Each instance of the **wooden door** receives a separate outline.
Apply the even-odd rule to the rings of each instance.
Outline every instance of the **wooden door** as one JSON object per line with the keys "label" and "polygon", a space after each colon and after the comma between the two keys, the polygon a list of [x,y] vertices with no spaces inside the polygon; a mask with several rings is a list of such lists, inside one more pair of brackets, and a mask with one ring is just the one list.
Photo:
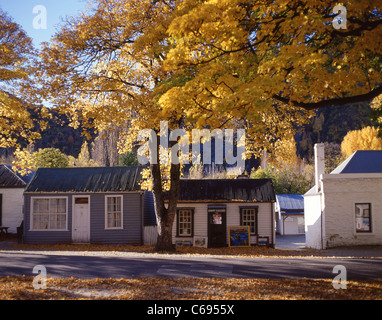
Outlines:
{"label": "wooden door", "polygon": [[208,247],[223,247],[227,245],[226,236],[226,209],[208,209]]}
{"label": "wooden door", "polygon": [[0,226],[2,226],[2,194],[0,194]]}

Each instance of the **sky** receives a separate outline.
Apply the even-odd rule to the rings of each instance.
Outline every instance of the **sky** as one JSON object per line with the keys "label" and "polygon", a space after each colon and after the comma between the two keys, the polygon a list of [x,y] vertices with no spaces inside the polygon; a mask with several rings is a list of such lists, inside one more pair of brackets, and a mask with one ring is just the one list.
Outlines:
{"label": "sky", "polygon": [[13,18],[15,22],[22,26],[22,27],[33,40],[34,45],[38,50],[40,47],[40,42],[49,41],[51,37],[56,31],[57,25],[61,23],[63,18],[67,16],[77,15],[80,10],[84,10],[86,6],[86,0],[0,0],[0,8]]}

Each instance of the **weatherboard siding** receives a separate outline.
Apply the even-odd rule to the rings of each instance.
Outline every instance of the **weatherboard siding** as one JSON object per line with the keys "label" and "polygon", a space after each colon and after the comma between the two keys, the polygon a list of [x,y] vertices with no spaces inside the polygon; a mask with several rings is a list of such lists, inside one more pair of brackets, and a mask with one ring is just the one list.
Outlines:
{"label": "weatherboard siding", "polygon": [[[141,244],[143,240],[142,231],[142,202],[143,193],[139,192],[128,192],[126,193],[72,193],[31,193],[25,194],[24,211],[24,234],[23,239],[25,243],[44,243],[48,244],[61,243],[72,243],[72,221],[73,199],[76,196],[90,196],[90,243],[105,244]],[[31,201],[32,197],[67,197],[68,205],[67,230],[63,231],[37,231],[31,230],[31,221],[30,217],[31,209]],[[115,195],[123,195],[123,229],[105,229],[105,207],[106,195],[110,196]]]}
{"label": "weatherboard siding", "polygon": [[[72,234],[71,230],[72,222],[72,197],[64,193],[60,193],[28,194],[24,194],[24,220],[23,241],[26,243],[41,244],[72,243]],[[58,231],[39,231],[31,230],[31,221],[32,199],[38,197],[42,198],[53,197],[67,197],[67,208],[68,212],[67,221],[67,229]]]}
{"label": "weatherboard siding", "polygon": [[121,195],[120,193],[108,193],[106,194],[95,194],[91,196],[91,208],[90,206],[91,221],[90,230],[91,234],[90,238],[92,243],[109,244],[141,244],[141,231],[142,233],[141,222],[142,217],[141,212],[141,193],[123,193],[123,229],[106,229],[105,210],[105,206],[106,196]]}

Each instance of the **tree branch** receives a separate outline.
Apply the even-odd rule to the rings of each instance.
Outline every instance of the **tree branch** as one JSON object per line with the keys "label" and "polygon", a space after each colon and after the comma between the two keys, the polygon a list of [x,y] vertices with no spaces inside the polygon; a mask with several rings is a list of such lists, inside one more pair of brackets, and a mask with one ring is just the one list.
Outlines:
{"label": "tree branch", "polygon": [[352,103],[357,103],[369,101],[382,93],[382,85],[376,88],[365,94],[358,95],[347,97],[331,98],[333,99],[322,100],[318,102],[309,102],[309,103],[294,101],[276,94],[272,96],[275,100],[288,104],[303,108],[307,110],[312,110],[330,106],[337,106],[344,105]]}

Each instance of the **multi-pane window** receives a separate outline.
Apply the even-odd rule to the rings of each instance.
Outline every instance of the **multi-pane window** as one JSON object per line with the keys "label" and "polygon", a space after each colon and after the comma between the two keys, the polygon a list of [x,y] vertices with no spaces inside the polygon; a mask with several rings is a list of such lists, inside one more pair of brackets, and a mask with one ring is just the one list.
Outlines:
{"label": "multi-pane window", "polygon": [[106,229],[121,229],[122,227],[122,196],[107,196],[106,199]]}
{"label": "multi-pane window", "polygon": [[249,226],[250,228],[250,233],[253,235],[257,233],[257,208],[241,208],[241,225],[244,226]]}
{"label": "multi-pane window", "polygon": [[32,230],[67,230],[67,198],[33,198],[32,201]]}
{"label": "multi-pane window", "polygon": [[177,214],[177,235],[180,236],[193,236],[193,210],[191,209],[178,209]]}
{"label": "multi-pane window", "polygon": [[371,219],[371,204],[369,203],[357,203],[359,204],[355,204],[355,214],[356,232],[372,232]]}

